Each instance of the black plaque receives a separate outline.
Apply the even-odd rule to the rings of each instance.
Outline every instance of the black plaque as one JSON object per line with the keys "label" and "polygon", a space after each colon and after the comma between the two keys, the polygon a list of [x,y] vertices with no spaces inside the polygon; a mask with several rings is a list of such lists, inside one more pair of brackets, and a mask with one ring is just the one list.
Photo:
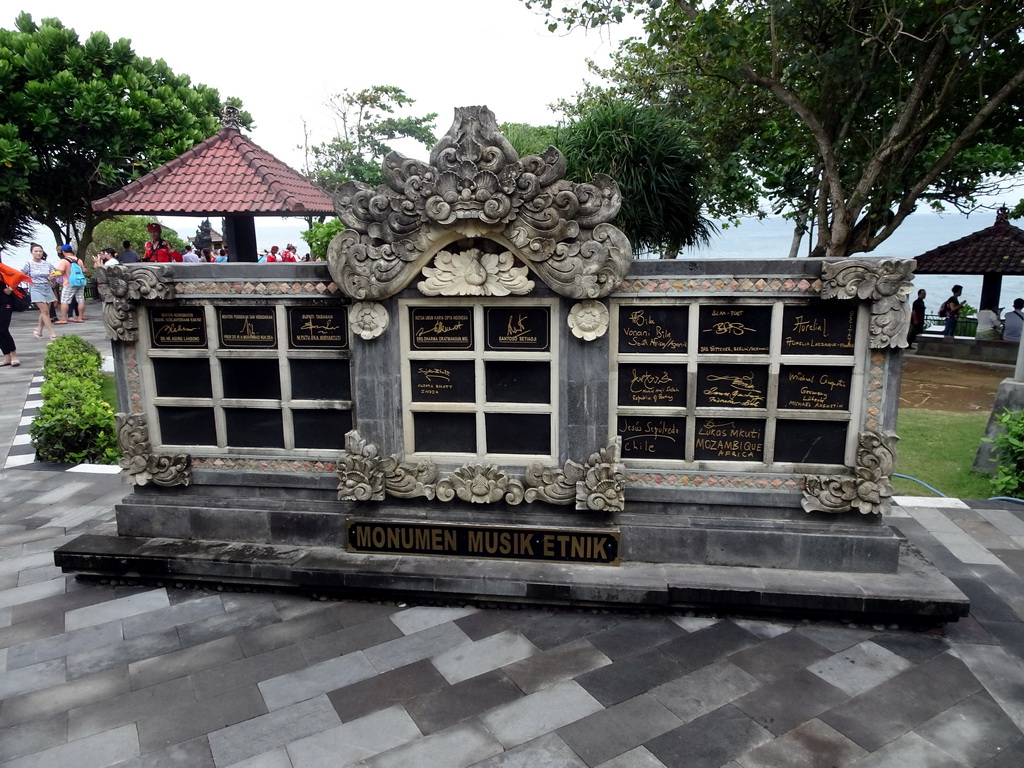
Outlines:
{"label": "black plaque", "polygon": [[455,453],[477,453],[476,428],[476,415],[472,413],[448,413],[418,412],[413,414],[414,431],[415,437],[414,443],[416,452]]}
{"label": "black plaque", "polygon": [[291,409],[293,423],[295,447],[300,448],[340,450],[344,448],[345,434],[352,429],[352,416],[350,410],[302,409]]}
{"label": "black plaque", "polygon": [[351,552],[494,559],[583,563],[616,566],[619,562],[619,532],[615,530],[556,528],[551,529],[522,526],[486,526],[444,523],[422,523],[356,519],[347,522],[347,549]]}
{"label": "black plaque", "polygon": [[486,381],[486,401],[491,402],[538,403],[550,403],[551,375],[549,363],[534,361],[487,361],[485,365]]}
{"label": "black plaque", "polygon": [[220,343],[223,348],[233,349],[273,348],[277,346],[277,330],[275,309],[271,307],[226,307],[217,309],[220,328]]}
{"label": "black plaque", "polygon": [[700,461],[738,461],[763,462],[764,452],[765,421],[753,419],[702,418],[697,420],[694,447],[694,459]]}
{"label": "black plaque", "polygon": [[290,360],[292,400],[336,400],[347,401],[351,400],[351,389],[349,360],[328,357],[322,358],[295,358]]}
{"label": "black plaque", "polygon": [[820,421],[779,419],[776,423],[775,454],[775,462],[794,463],[827,464],[840,465],[844,464],[848,423],[844,421]]}
{"label": "black plaque", "polygon": [[258,399],[281,400],[281,389],[278,359],[260,359],[234,358],[220,360],[224,397],[252,400]]}
{"label": "black plaque", "polygon": [[517,306],[485,307],[486,349],[493,351],[545,351],[549,349],[550,308],[546,306]]}
{"label": "black plaque", "polygon": [[161,397],[186,398],[212,398],[212,391],[209,359],[203,358],[151,358],[153,366],[157,395]]}
{"label": "black plaque", "polygon": [[765,408],[767,404],[767,392],[769,376],[768,366],[757,365],[702,364],[697,369],[697,382],[696,405],[700,407],[733,408]]}
{"label": "black plaque", "polygon": [[188,446],[192,445],[213,446],[217,445],[216,429],[213,408],[205,407],[161,407],[156,408],[160,425],[161,444]]}
{"label": "black plaque", "polygon": [[311,349],[334,350],[347,348],[347,313],[344,307],[288,307],[289,331],[289,347],[295,349]]}
{"label": "black plaque", "polygon": [[411,399],[417,402],[475,402],[475,362],[471,360],[409,360],[411,376]]}
{"label": "black plaque", "polygon": [[683,365],[621,364],[618,370],[618,405],[625,405],[667,407],[686,407],[686,389],[687,367]]}
{"label": "black plaque", "polygon": [[410,307],[411,345],[412,350],[470,350],[474,347],[472,308],[466,307]]}
{"label": "black plaque", "polygon": [[620,305],[619,310],[619,353],[659,354],[664,353],[683,353],[687,352],[689,307],[685,305],[679,306],[652,306]]}
{"label": "black plaque", "polygon": [[282,411],[275,408],[223,408],[227,431],[228,447],[284,448],[283,425]]}
{"label": "black plaque", "polygon": [[485,418],[485,425],[488,453],[507,454],[546,455],[550,454],[550,416],[545,414],[499,413],[486,413]]}
{"label": "black plaque", "polygon": [[852,381],[852,368],[837,366],[780,365],[778,393],[778,408],[785,409],[828,410],[847,410],[849,406]]}
{"label": "black plaque", "polygon": [[684,460],[685,454],[686,419],[682,417],[668,417],[641,415],[619,415],[617,422],[617,433],[622,439],[622,458],[638,458],[656,460]]}
{"label": "black plaque", "polygon": [[149,310],[152,344],[156,348],[193,349],[202,349],[207,347],[207,334],[204,307],[182,306],[168,308],[154,307]]}
{"label": "black plaque", "polygon": [[705,305],[700,308],[698,343],[698,352],[702,354],[765,354],[769,352],[772,307],[768,306],[724,305]]}
{"label": "black plaque", "polygon": [[820,354],[847,355],[854,354],[857,306],[847,302],[829,302],[806,305],[788,305],[783,310],[782,354]]}

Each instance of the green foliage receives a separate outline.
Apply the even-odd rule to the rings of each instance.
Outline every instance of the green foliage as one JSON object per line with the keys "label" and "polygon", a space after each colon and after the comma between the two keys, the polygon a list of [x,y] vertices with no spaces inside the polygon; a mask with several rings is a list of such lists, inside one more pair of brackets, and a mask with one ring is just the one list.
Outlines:
{"label": "green foliage", "polygon": [[712,0],[703,3],[626,0],[523,0],[545,12],[554,27],[592,26],[619,21],[628,13],[644,19],[646,38],[625,40],[606,75],[613,93],[675,110],[710,161],[710,213],[726,219],[745,212],[765,213],[761,200],[768,199],[771,210],[792,217],[815,238],[814,255],[844,256],[877,248],[920,203],[972,208],[980,197],[1010,186],[1024,167],[1024,131],[1020,126],[1019,109],[1024,78],[1024,17],[1014,4],[970,0],[955,4],[948,0],[866,3],[853,0],[771,2],[767,0]]}
{"label": "green foliage", "polygon": [[996,495],[1019,497],[1024,496],[1024,411],[1006,411],[995,418],[1000,431],[993,440],[995,457],[998,462],[997,474],[992,480],[992,486]]}
{"label": "green foliage", "polygon": [[116,216],[98,223],[94,229],[92,241],[82,258],[90,266],[92,257],[109,246],[119,253],[122,249],[122,243],[126,240],[131,242],[134,250],[141,253],[144,243],[150,239],[145,225],[155,221],[162,224],[163,237],[181,252],[187,242],[172,229],[153,217],[137,216]]}
{"label": "green foliage", "polygon": [[48,346],[43,368],[46,380],[41,388],[43,403],[30,428],[30,436],[38,458],[43,461],[76,464],[86,462],[109,464],[118,464],[120,453],[117,442],[115,417],[111,405],[103,399],[100,368],[102,357],[94,346],[76,335],[62,337]]}
{"label": "green foliage", "polygon": [[550,126],[534,126],[522,123],[504,123],[499,126],[500,131],[516,150],[520,157],[536,154],[541,154],[551,146],[555,144],[557,128]]}
{"label": "green foliage", "polygon": [[957,317],[960,319],[968,318],[976,316],[978,310],[967,302],[960,302],[960,309]]}
{"label": "green foliage", "polygon": [[383,182],[380,162],[391,150],[390,142],[407,137],[430,149],[436,141],[433,131],[437,113],[430,113],[421,117],[395,117],[396,109],[405,109],[416,102],[396,86],[378,85],[356,92],[346,90],[331,97],[328,102],[340,122],[341,133],[326,143],[305,147],[306,159],[304,172],[311,181],[333,195],[346,181],[355,180],[375,186]]}
{"label": "green foliage", "polygon": [[[95,32],[83,41],[57,19],[48,18],[36,23],[28,13],[18,15],[14,30],[0,29],[0,174],[0,200],[15,200],[27,214],[50,229],[56,242],[75,242],[81,252],[89,245],[94,225],[107,216],[92,212],[90,202],[107,195],[158,166],[174,158],[217,131],[222,99],[217,91],[172,72],[164,61],[138,57],[127,39],[112,41],[104,32]],[[244,112],[240,115],[244,124],[251,124],[251,116]]]}
{"label": "green foliage", "polygon": [[706,244],[714,230],[714,224],[703,216],[698,181],[704,169],[699,150],[687,134],[685,126],[664,108],[617,99],[604,98],[590,103],[580,115],[556,131],[555,144],[566,155],[568,179],[588,181],[599,173],[607,174],[617,182],[622,193],[622,207],[614,222],[630,239],[635,251],[662,251],[663,258],[675,258],[680,248]]}
{"label": "green foliage", "polygon": [[325,222],[312,222],[309,230],[299,234],[310,247],[310,252],[315,259],[326,259],[328,248],[332,239],[345,228],[340,219],[333,218]]}

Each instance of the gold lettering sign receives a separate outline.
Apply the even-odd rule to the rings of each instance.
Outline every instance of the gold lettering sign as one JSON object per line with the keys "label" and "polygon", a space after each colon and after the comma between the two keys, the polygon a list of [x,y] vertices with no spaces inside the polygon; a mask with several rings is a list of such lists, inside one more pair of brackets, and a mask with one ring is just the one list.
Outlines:
{"label": "gold lettering sign", "polygon": [[743,419],[698,419],[694,447],[694,458],[698,460],[721,461],[746,461],[763,462],[765,422],[761,420]]}
{"label": "gold lettering sign", "polygon": [[471,350],[473,345],[472,309],[465,307],[410,307],[411,346],[412,350]]}
{"label": "gold lettering sign", "polygon": [[623,353],[683,353],[687,351],[688,306],[641,307],[630,305],[622,305],[619,310],[619,351]]}
{"label": "gold lettering sign", "polygon": [[200,349],[207,347],[207,340],[205,312],[203,307],[180,306],[172,308],[150,308],[149,313],[152,345],[157,348]]}
{"label": "gold lettering sign", "polygon": [[705,354],[766,354],[769,350],[771,319],[771,306],[734,306],[704,305],[700,311],[698,352]]}
{"label": "gold lettering sign", "polygon": [[218,308],[218,316],[220,328],[221,345],[226,348],[272,348],[277,346],[277,336],[276,315],[273,307],[240,307],[238,308]]}
{"label": "gold lettering sign", "polygon": [[289,344],[292,349],[344,349],[347,345],[346,311],[342,308],[328,307],[288,307],[289,329]]}

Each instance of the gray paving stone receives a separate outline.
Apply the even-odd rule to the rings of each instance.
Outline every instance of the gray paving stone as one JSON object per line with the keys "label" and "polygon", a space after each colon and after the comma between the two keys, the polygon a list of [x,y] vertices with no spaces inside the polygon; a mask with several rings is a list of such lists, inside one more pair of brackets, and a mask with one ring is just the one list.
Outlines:
{"label": "gray paving stone", "polygon": [[110,768],[216,768],[206,737],[204,736],[183,743],[171,745],[164,749],[146,754],[124,762],[118,763]]}
{"label": "gray paving stone", "polygon": [[0,677],[0,701],[15,696],[64,683],[67,678],[65,659],[54,659],[29,666],[4,672]]}
{"label": "gray paving stone", "polygon": [[113,589],[109,586],[90,584],[88,589],[80,589],[55,595],[11,608],[13,624],[40,619],[49,619],[59,616],[61,623],[61,631],[63,632],[64,612],[85,606],[98,604],[110,599],[113,594]]}
{"label": "gray paving stone", "polygon": [[801,671],[764,686],[732,702],[732,705],[744,712],[761,726],[776,735],[783,734],[823,712],[832,708],[849,699],[847,694],[806,670]]}
{"label": "gray paving stone", "polygon": [[286,620],[240,634],[238,640],[246,656],[252,656],[290,644],[309,637],[317,636],[343,629],[342,615],[343,608],[335,606],[321,611]]}
{"label": "gray paving stone", "polygon": [[527,612],[497,609],[481,610],[467,616],[457,619],[453,622],[474,642],[523,624],[527,621]]}
{"label": "gray paving stone", "polygon": [[494,670],[405,702],[404,706],[424,734],[437,732],[505,704],[522,698],[523,694],[500,670]]}
{"label": "gray paving stone", "polygon": [[666,618],[657,617],[642,622],[627,620],[616,626],[593,634],[588,637],[589,642],[613,661],[647,651],[687,633],[679,625]]}
{"label": "gray paving stone", "polygon": [[871,640],[876,644],[901,656],[916,664],[920,664],[941,654],[948,650],[949,644],[945,639],[932,635],[916,632],[893,633],[889,632],[877,635]]}
{"label": "gray paving stone", "polygon": [[454,684],[486,672],[503,667],[529,657],[537,653],[536,647],[516,631],[509,630],[469,644],[459,646],[432,657],[431,661],[448,682]]}
{"label": "gray paving stone", "polygon": [[110,699],[74,708],[68,712],[68,739],[73,740],[95,734],[166,712],[193,705],[196,700],[189,678],[177,678],[170,681],[139,690],[125,693]]}
{"label": "gray paving stone", "polygon": [[64,593],[66,586],[63,578],[49,581],[0,590],[0,608],[16,606],[43,598]]}
{"label": "gray paving stone", "polygon": [[292,646],[281,648],[200,671],[190,676],[198,701],[222,694],[233,689],[256,683],[304,668],[306,664],[297,647]]}
{"label": "gray paving stone", "polygon": [[[172,745],[186,742],[209,733],[211,750],[217,763],[230,761],[218,761],[213,739],[214,733],[223,733],[238,724],[245,724],[259,719],[267,710],[257,688],[253,685],[233,690],[213,698],[166,710],[159,714],[141,719],[137,724],[141,752],[144,754],[164,749]],[[267,750],[257,749],[238,758],[251,756]]]}
{"label": "gray paving stone", "polygon": [[0,707],[0,729],[40,718],[45,718],[92,702],[104,700],[126,692],[130,689],[127,668],[122,667],[113,669],[41,690],[5,699]]}
{"label": "gray paving stone", "polygon": [[577,721],[559,730],[558,735],[589,765],[595,765],[625,753],[653,738],[682,725],[682,721],[649,694],[644,694]]}
{"label": "gray paving stone", "polygon": [[446,607],[442,608],[426,607],[414,607],[392,614],[390,620],[406,635],[413,634],[475,613],[480,609],[469,607]]}
{"label": "gray paving stone", "polygon": [[577,676],[576,681],[604,706],[611,706],[643,693],[658,685],[679,677],[686,671],[659,649],[655,649]]}
{"label": "gray paving stone", "polygon": [[587,764],[555,734],[547,734],[506,752],[475,764],[472,768],[538,768],[542,766],[550,766],[560,768],[587,768]]}
{"label": "gray paving stone", "polygon": [[72,679],[104,670],[112,667],[137,661],[172,652],[179,649],[180,645],[176,631],[171,629],[162,632],[142,636],[116,643],[88,652],[71,655],[67,657],[68,678]]}
{"label": "gray paving stone", "polygon": [[502,748],[490,733],[477,722],[458,726],[420,739],[370,758],[363,762],[369,768],[465,768],[501,752]]}
{"label": "gray paving stone", "polygon": [[94,606],[78,608],[65,613],[65,623],[68,631],[98,625],[168,607],[169,603],[166,591],[162,588],[108,601]]}
{"label": "gray paving stone", "polygon": [[856,768],[892,768],[896,765],[900,768],[968,768],[965,764],[951,755],[915,733],[911,732],[885,745],[856,763]]}
{"label": "gray paving stone", "polygon": [[448,684],[428,660],[422,660],[347,686],[329,693],[328,697],[343,722],[348,722],[395,705],[407,702],[429,693],[447,688]]}
{"label": "gray paving stone", "polygon": [[579,640],[530,657],[504,667],[503,671],[525,693],[529,694],[549,686],[572,679],[585,673],[612,664],[611,660],[595,648],[586,640]]}
{"label": "gray paving stone", "polygon": [[0,764],[16,758],[40,752],[65,743],[67,739],[67,714],[62,712],[47,718],[41,718],[8,728],[0,729]]}
{"label": "gray paving stone", "polygon": [[832,655],[829,650],[819,645],[809,638],[797,632],[788,632],[764,641],[751,648],[731,654],[728,659],[733,663],[766,683],[778,680]]}
{"label": "gray paving stone", "polygon": [[340,720],[326,696],[322,696],[258,716],[252,716],[244,721],[209,733],[210,747],[218,766],[231,764],[272,750],[303,738],[340,725]]}
{"label": "gray paving stone", "polygon": [[752,646],[759,641],[756,636],[730,621],[721,621],[705,628],[697,630],[662,645],[658,650],[675,661],[680,668],[680,674],[685,674],[724,658],[729,655]]}
{"label": "gray paving stone", "polygon": [[179,627],[178,632],[183,646],[198,645],[216,639],[240,633],[281,621],[275,607],[270,602],[262,602],[245,609],[201,619]]}
{"label": "gray paving stone", "polygon": [[53,560],[51,554],[44,552],[26,555],[14,556],[5,556],[0,559],[0,575],[16,573],[20,571],[43,566],[53,566]]}
{"label": "gray paving stone", "polygon": [[128,664],[133,689],[143,688],[161,682],[230,663],[241,658],[243,654],[235,638],[225,637],[202,644]]}
{"label": "gray paving stone", "polygon": [[313,664],[332,658],[379,645],[406,636],[385,616],[350,626],[316,637],[312,637],[299,642],[299,647],[308,663]]}
{"label": "gray paving stone", "polygon": [[61,568],[52,565],[34,568],[20,571],[17,575],[17,586],[25,586],[42,582],[63,578],[63,572]]}
{"label": "gray paving stone", "polygon": [[40,639],[9,648],[7,663],[8,669],[16,669],[49,660],[90,651],[119,642],[123,639],[120,623],[116,621],[98,626],[79,629]]}
{"label": "gray paving stone", "polygon": [[469,638],[455,625],[449,622],[428,628],[412,634],[368,648],[364,652],[367,658],[380,673],[440,654],[455,647],[469,643]]}
{"label": "gray paving stone", "polygon": [[915,729],[916,733],[968,765],[980,765],[1021,740],[1022,732],[1003,711],[987,692],[982,691],[937,715]]}
{"label": "gray paving stone", "polygon": [[282,747],[233,764],[226,768],[294,768],[294,764],[290,759],[286,748]]}
{"label": "gray paving stone", "polygon": [[761,684],[756,678],[727,661],[723,660],[652,689],[650,693],[685,723],[709,713],[758,688]]}
{"label": "gray paving stone", "polygon": [[957,648],[958,656],[1005,712],[1019,727],[1024,728],[1024,671],[1019,662],[1000,648],[966,645]]}
{"label": "gray paving stone", "polygon": [[[594,768],[666,768],[665,764],[660,761],[644,747],[641,746],[597,766]],[[722,768],[733,768],[732,763]]]}
{"label": "gray paving stone", "polygon": [[630,622],[636,620],[632,617],[625,617],[609,614],[605,615],[588,613],[568,613],[554,612],[540,617],[519,628],[520,632],[538,648],[544,650],[554,648],[612,628],[625,621]]}
{"label": "gray paving stone", "polygon": [[482,715],[480,719],[505,748],[511,748],[546,733],[551,732],[603,709],[600,703],[575,681],[569,681],[534,693],[494,709]]}
{"label": "gray paving stone", "polygon": [[277,710],[319,696],[328,692],[374,676],[378,673],[361,651],[330,660],[312,666],[262,681],[258,685],[269,710]]}
{"label": "gray paving stone", "polygon": [[736,762],[743,768],[777,768],[782,765],[788,768],[819,768],[826,765],[830,768],[845,768],[866,755],[866,751],[820,721],[816,719],[809,721],[771,742],[755,748],[737,758]]}
{"label": "gray paving stone", "polygon": [[760,745],[772,740],[771,734],[733,706],[727,705],[646,742],[644,746],[668,767],[684,766],[688,768],[719,768],[731,760]]}
{"label": "gray paving stone", "polygon": [[909,668],[913,664],[904,658],[868,640],[833,656],[811,665],[808,669],[832,685],[853,696],[868,690]]}
{"label": "gray paving stone", "polygon": [[209,596],[190,600],[172,605],[161,610],[155,610],[139,615],[127,617],[122,621],[124,636],[128,639],[146,634],[164,631],[209,617],[224,614],[224,608],[219,596]]}
{"label": "gray paving stone", "polygon": [[0,647],[7,649],[19,645],[29,643],[42,638],[54,636],[63,633],[63,614],[60,613],[22,621],[0,628]]}
{"label": "gray paving stone", "polygon": [[139,752],[138,740],[134,725],[127,725],[120,728],[56,746],[42,752],[18,758],[5,764],[5,768],[85,768],[104,768],[118,762],[137,756]]}
{"label": "gray paving stone", "polygon": [[366,716],[353,721],[292,742],[287,747],[287,752],[294,766],[301,768],[333,768],[369,758],[408,743],[423,736],[415,724],[402,707],[396,706]]}

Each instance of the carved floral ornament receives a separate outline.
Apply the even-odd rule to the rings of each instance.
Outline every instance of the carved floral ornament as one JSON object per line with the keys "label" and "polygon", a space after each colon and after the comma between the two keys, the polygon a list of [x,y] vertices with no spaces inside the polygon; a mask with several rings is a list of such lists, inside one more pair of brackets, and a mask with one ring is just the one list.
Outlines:
{"label": "carved floral ornament", "polygon": [[[412,160],[392,151],[381,164],[386,183],[374,189],[361,182],[347,182],[335,197],[335,207],[346,229],[333,239],[327,255],[332,277],[347,295],[358,300],[379,300],[396,294],[411,282],[434,254],[459,239],[483,237],[500,243],[528,265],[555,293],[580,300],[606,297],[627,273],[632,252],[626,235],[610,224],[622,202],[617,183],[601,174],[590,183],[566,182],[564,156],[552,146],[541,155],[520,156],[498,130],[494,116],[486,107],[457,108],[452,127],[431,152],[429,163]],[[452,253],[437,260],[424,283],[428,290],[462,290],[471,285],[510,286],[494,278],[505,269],[500,255],[495,272],[480,258],[459,266]],[[526,285],[515,278],[518,291]],[[479,293],[444,295],[502,295]]]}
{"label": "carved floral ornament", "polygon": [[417,285],[422,294],[429,296],[491,296],[526,295],[534,289],[534,282],[528,279],[528,270],[525,266],[516,268],[514,256],[508,250],[498,254],[484,253],[478,249],[472,248],[464,251],[452,253],[444,250],[437,253],[433,260],[434,268],[424,267],[422,272],[426,279]]}
{"label": "carved floral ornament", "polygon": [[821,298],[872,300],[869,342],[870,348],[904,348],[908,346],[907,339],[910,317],[910,308],[907,298],[912,289],[913,271],[916,266],[916,260],[884,259],[855,259],[846,258],[823,264]]}
{"label": "carved floral ornament", "polygon": [[601,337],[607,332],[609,325],[609,311],[600,301],[588,300],[576,304],[571,308],[567,320],[570,330],[574,336],[585,341],[591,341]]}
{"label": "carved floral ornament", "polygon": [[350,328],[353,334],[365,340],[369,340],[380,336],[387,328],[390,322],[388,311],[382,304],[375,302],[362,301],[353,303],[349,309],[349,320]]}
{"label": "carved floral ornament", "polygon": [[103,293],[103,316],[108,338],[128,342],[138,341],[139,333],[138,302],[144,300],[166,300],[174,298],[173,272],[171,268],[163,265],[119,265],[102,268],[99,282],[105,286]]}
{"label": "carved floral ornament", "polygon": [[805,478],[805,489],[802,505],[806,512],[818,511],[836,513],[858,510],[863,514],[883,514],[889,511],[894,490],[891,484],[891,478],[895,465],[895,447],[898,437],[892,432],[865,431],[859,434],[856,462],[851,476],[809,476]]}
{"label": "carved floral ornament", "polygon": [[591,455],[586,464],[569,461],[560,469],[535,463],[528,468],[521,481],[497,466],[479,463],[464,465],[439,480],[436,466],[429,459],[416,463],[403,463],[399,455],[381,457],[376,446],[363,439],[355,429],[346,434],[345,449],[338,460],[338,498],[344,501],[378,501],[390,496],[401,498],[423,497],[448,502],[457,498],[468,503],[490,503],[503,502],[510,505],[540,501],[560,505],[575,504],[575,509],[583,511],[614,512],[624,509],[625,471],[620,461],[621,439],[616,437],[605,447]]}
{"label": "carved floral ornament", "polygon": [[118,441],[122,451],[122,456],[119,463],[122,469],[122,475],[135,485],[145,485],[150,482],[160,486],[190,485],[192,481],[191,456],[187,454],[154,454],[151,446],[147,419],[144,415],[118,413],[116,416]]}

